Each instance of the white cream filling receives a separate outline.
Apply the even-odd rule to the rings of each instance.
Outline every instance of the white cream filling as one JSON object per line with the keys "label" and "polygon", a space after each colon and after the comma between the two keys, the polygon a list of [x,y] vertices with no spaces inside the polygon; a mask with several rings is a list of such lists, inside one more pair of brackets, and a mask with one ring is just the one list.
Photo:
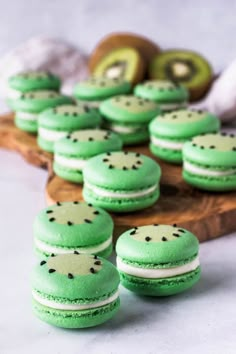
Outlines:
{"label": "white cream filling", "polygon": [[68,133],[67,131],[56,131],[47,129],[40,127],[39,127],[38,131],[38,135],[42,138],[48,141],[53,142],[54,142],[60,139],[61,138],[65,137]]}
{"label": "white cream filling", "polygon": [[38,114],[36,113],[32,113],[20,111],[19,111],[16,113],[18,118],[24,120],[33,121],[37,121],[38,117]]}
{"label": "white cream filling", "polygon": [[214,177],[223,176],[228,176],[235,175],[236,173],[236,168],[232,169],[224,170],[225,171],[219,170],[211,170],[207,168],[201,167],[193,164],[185,160],[183,166],[185,170],[191,173],[196,174],[202,176],[210,176]]}
{"label": "white cream filling", "polygon": [[87,161],[88,160],[76,158],[72,158],[66,157],[56,154],[54,156],[54,161],[61,165],[63,167],[67,167],[71,169],[79,170],[83,170],[84,167]]}
{"label": "white cream filling", "polygon": [[142,278],[146,278],[155,279],[163,278],[172,277],[190,272],[194,270],[200,265],[199,258],[197,257],[192,261],[186,264],[179,266],[171,268],[153,269],[137,267],[134,266],[126,263],[121,260],[121,258],[117,257],[117,268],[123,272],[128,274]]}
{"label": "white cream filling", "polygon": [[40,251],[49,254],[53,254],[51,253],[58,254],[65,254],[72,253],[76,251],[80,253],[87,253],[92,254],[100,252],[104,250],[112,244],[112,236],[110,236],[110,238],[103,242],[95,246],[81,247],[76,247],[69,249],[68,249],[61,247],[56,246],[52,246],[40,240],[36,239],[35,240],[35,245]]}
{"label": "white cream filling", "polygon": [[118,289],[113,295],[104,300],[103,300],[88,304],[65,304],[61,303],[51,300],[41,297],[36,291],[32,291],[32,295],[35,300],[39,303],[43,305],[54,309],[63,310],[85,310],[104,306],[115,301],[119,296],[119,294]]}
{"label": "white cream filling", "polygon": [[183,102],[179,103],[160,103],[159,105],[160,109],[164,111],[168,110],[172,110],[180,108],[183,108],[187,106],[187,103],[186,102]]}
{"label": "white cream filling", "polygon": [[99,108],[99,105],[100,107],[102,101],[88,101],[80,99],[76,99],[76,100],[78,103],[79,104],[83,104],[88,106],[89,107],[95,108]]}
{"label": "white cream filling", "polygon": [[183,147],[184,143],[182,142],[178,142],[162,139],[157,138],[153,136],[151,136],[151,142],[156,146],[166,148],[172,150],[179,150],[181,151]]}
{"label": "white cream filling", "polygon": [[141,129],[143,128],[139,126],[129,127],[131,126],[125,126],[124,124],[124,126],[113,124],[111,124],[107,127],[113,131],[124,134],[134,133],[141,130],[145,130],[145,128]]}
{"label": "white cream filling", "polygon": [[22,93],[22,92],[15,89],[13,89],[9,87],[8,87],[6,91],[6,96],[10,99],[17,99],[21,97]]}
{"label": "white cream filling", "polygon": [[104,189],[100,187],[94,186],[86,182],[85,183],[85,188],[87,188],[91,190],[97,195],[103,197],[108,197],[120,199],[120,198],[124,199],[135,198],[146,196],[157,190],[158,186],[158,184],[156,184],[152,186],[149,188],[139,191],[135,191],[129,192],[130,191],[124,192],[113,192],[106,189]]}

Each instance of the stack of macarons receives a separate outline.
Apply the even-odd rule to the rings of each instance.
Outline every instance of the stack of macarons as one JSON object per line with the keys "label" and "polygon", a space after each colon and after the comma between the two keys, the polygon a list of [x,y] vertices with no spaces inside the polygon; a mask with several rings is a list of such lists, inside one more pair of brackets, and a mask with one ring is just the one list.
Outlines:
{"label": "stack of macarons", "polygon": [[50,73],[41,71],[33,71],[31,72],[26,72],[20,73],[9,78],[7,94],[7,102],[9,106],[15,112],[15,123],[18,128],[31,133],[37,133],[38,123],[38,114],[49,107],[54,107],[63,104],[69,103],[72,101],[69,97],[61,95],[59,92],[60,86],[60,79],[56,76]]}

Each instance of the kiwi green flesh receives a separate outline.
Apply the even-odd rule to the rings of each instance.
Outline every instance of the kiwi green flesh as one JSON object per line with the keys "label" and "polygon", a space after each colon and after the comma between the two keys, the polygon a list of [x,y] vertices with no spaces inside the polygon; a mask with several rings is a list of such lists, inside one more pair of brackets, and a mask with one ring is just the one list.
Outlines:
{"label": "kiwi green flesh", "polygon": [[137,71],[139,68],[139,55],[137,51],[132,48],[121,48],[115,50],[111,52],[102,59],[98,64],[93,73],[93,75],[98,77],[103,76],[114,79],[119,78],[132,82],[134,77],[137,75]]}
{"label": "kiwi green flesh", "polygon": [[173,81],[177,83],[181,83],[189,89],[196,88],[194,87],[204,85],[212,80],[212,70],[209,64],[203,57],[196,53],[188,51],[166,51],[157,56],[152,62],[150,67],[150,71],[149,73],[152,78],[159,79],[168,79]]}

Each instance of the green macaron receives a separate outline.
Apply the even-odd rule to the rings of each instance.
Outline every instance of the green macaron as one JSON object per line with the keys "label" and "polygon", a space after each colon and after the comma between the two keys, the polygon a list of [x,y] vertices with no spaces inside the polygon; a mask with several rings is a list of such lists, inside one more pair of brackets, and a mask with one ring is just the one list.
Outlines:
{"label": "green macaron", "polygon": [[34,239],[36,253],[41,257],[46,255],[55,254],[72,253],[76,251],[80,253],[86,253],[98,255],[104,257],[110,256],[112,249],[112,244],[113,222],[109,214],[100,208],[94,207],[90,204],[75,201],[73,202],[68,202],[58,203],[42,210],[37,216],[34,223]]}
{"label": "green macaron", "polygon": [[118,151],[122,149],[122,142],[118,134],[104,130],[95,129],[91,130],[76,131],[57,141],[54,146],[54,159],[53,168],[55,173],[63,179],[78,183],[83,182],[83,176],[82,172],[87,160],[90,158],[99,154],[111,151]]}
{"label": "green macaron", "polygon": [[83,171],[84,181],[83,197],[87,202],[111,211],[118,212],[128,212],[143,209],[154,204],[159,196],[159,183],[161,171],[159,165],[152,159],[142,154],[130,152],[109,152],[105,154],[101,154],[90,159],[86,164]]}
{"label": "green macaron", "polygon": [[115,78],[113,79],[105,77],[90,77],[90,78],[77,84],[74,89],[74,96],[80,101],[88,101],[96,107],[100,105],[101,101],[112,96],[129,93],[131,91],[131,87],[130,83],[120,78]]}
{"label": "green macaron", "polygon": [[40,90],[52,90],[59,91],[61,83],[59,77],[49,72],[43,71],[28,71],[26,72],[21,72],[14,75],[9,78],[8,83],[7,97],[10,99],[15,99],[20,98],[22,93],[25,93],[29,91]]}
{"label": "green macaron", "polygon": [[221,191],[236,190],[236,138],[234,134],[219,133],[217,134],[210,134],[194,137],[191,142],[185,143],[183,149],[183,160],[184,162],[183,177],[186,182],[198,188],[211,191]]}
{"label": "green macaron", "polygon": [[69,133],[78,130],[89,128],[97,128],[101,122],[101,118],[99,114],[95,109],[91,108],[84,104],[72,105],[74,104],[66,104],[43,111],[38,117],[38,143],[41,148],[47,151],[52,152],[54,151],[54,146],[55,142],[65,136]]}
{"label": "green macaron", "polygon": [[105,120],[105,126],[109,129],[115,132],[119,133],[125,145],[133,145],[141,143],[148,141],[149,137],[148,128],[148,123],[155,117],[160,114],[160,109],[156,103],[152,101],[131,95],[121,95],[106,100],[100,105],[99,109],[101,114]]}
{"label": "green macaron", "polygon": [[31,91],[21,94],[20,98],[14,99],[8,99],[8,103],[12,110],[16,112],[15,117],[15,123],[17,127],[21,129],[32,133],[36,133],[38,128],[38,117],[39,113],[48,108],[57,106],[62,104],[71,103],[72,99],[59,93],[55,91],[47,90],[39,90],[35,91]]}
{"label": "green macaron", "polygon": [[95,326],[103,323],[110,319],[118,311],[120,302],[118,293],[119,279],[119,275],[116,269],[111,263],[104,259],[91,255],[74,253],[76,254],[64,254],[50,257],[42,261],[34,268],[32,276],[32,299],[33,311],[38,318],[48,323],[59,327],[68,328],[82,328]]}
{"label": "green macaron", "polygon": [[185,107],[186,107],[188,99],[188,91],[184,86],[178,85],[170,81],[164,80],[150,80],[137,85],[134,90],[135,95],[144,98],[152,100],[158,103],[162,111],[170,111]]}
{"label": "green macaron", "polygon": [[193,286],[200,279],[200,268],[198,254],[198,240],[193,234],[185,229],[175,226],[154,224],[145,226],[137,227],[127,231],[119,237],[116,247],[117,257],[117,267],[119,271],[122,285],[128,289],[139,294],[151,296],[166,296],[176,294],[185,290]]}
{"label": "green macaron", "polygon": [[150,148],[153,154],[158,157],[169,162],[178,164],[182,162],[182,152],[183,144],[195,136],[204,133],[217,132],[220,127],[220,120],[214,115],[208,112],[197,110],[183,109],[181,110],[175,111],[163,114],[159,116],[150,123],[149,127],[151,138]]}

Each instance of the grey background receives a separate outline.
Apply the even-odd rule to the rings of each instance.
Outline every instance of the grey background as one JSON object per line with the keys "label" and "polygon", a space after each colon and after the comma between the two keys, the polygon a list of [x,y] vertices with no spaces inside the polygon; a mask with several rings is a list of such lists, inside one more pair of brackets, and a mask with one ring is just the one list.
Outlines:
{"label": "grey background", "polygon": [[116,1],[108,0],[19,0],[0,0],[0,55],[22,42],[33,36],[41,34],[63,37],[89,53],[98,40],[109,32],[121,30],[138,32],[149,37],[160,44],[163,48],[180,47],[192,49],[202,52],[211,61],[217,73],[236,56],[236,42],[235,38],[236,28],[235,14],[236,10],[236,0],[200,0],[196,1],[180,0],[169,1],[165,0],[120,0]]}

